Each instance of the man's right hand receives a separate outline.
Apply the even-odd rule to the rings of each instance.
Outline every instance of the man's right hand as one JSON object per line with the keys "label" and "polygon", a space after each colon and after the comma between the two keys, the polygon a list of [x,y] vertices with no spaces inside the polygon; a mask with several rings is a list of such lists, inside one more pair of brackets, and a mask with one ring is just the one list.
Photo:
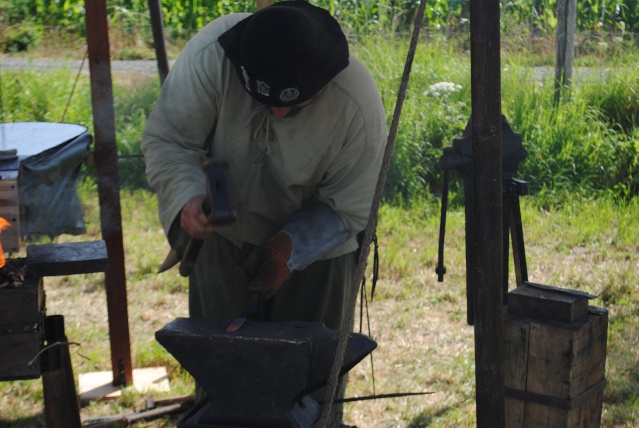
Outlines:
{"label": "man's right hand", "polygon": [[203,210],[203,204],[207,196],[205,195],[199,195],[193,197],[186,203],[181,212],[180,225],[185,232],[194,238],[201,240],[205,239],[214,233],[215,229],[213,225],[209,223],[207,216]]}

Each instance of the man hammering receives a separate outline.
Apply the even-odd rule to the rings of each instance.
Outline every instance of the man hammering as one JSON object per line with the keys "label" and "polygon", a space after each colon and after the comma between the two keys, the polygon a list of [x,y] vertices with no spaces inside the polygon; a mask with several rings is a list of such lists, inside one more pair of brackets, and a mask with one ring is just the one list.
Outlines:
{"label": "man hammering", "polygon": [[[160,218],[169,243],[181,255],[186,237],[203,242],[189,279],[189,308],[191,317],[217,321],[230,321],[246,311],[252,296],[260,302],[257,316],[263,321],[301,321],[322,322],[330,329],[340,329],[356,260],[357,234],[365,228],[382,160],[386,134],[385,115],[379,91],[368,70],[351,54],[339,24],[328,12],[301,0],[278,2],[253,14],[240,13],[224,16],[208,24],[186,46],[170,72],[144,130],[142,143],[148,180],[158,195]],[[237,219],[230,224],[211,224],[207,208],[207,165],[212,158],[224,160],[229,194]]]}

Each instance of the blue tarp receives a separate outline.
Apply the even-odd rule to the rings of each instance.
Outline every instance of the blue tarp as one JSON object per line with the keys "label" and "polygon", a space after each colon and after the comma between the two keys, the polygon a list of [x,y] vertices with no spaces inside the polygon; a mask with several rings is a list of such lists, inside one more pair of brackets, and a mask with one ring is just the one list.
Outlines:
{"label": "blue tarp", "polygon": [[[21,122],[0,124],[0,153],[5,153],[0,158],[0,175],[10,174],[18,168],[18,195],[19,199],[21,232],[23,237],[43,235],[53,237],[63,234],[79,235],[87,231],[83,220],[81,204],[76,191],[76,182],[82,164],[89,155],[92,138],[85,126],[61,123]],[[11,154],[14,150],[16,155],[11,160]]]}

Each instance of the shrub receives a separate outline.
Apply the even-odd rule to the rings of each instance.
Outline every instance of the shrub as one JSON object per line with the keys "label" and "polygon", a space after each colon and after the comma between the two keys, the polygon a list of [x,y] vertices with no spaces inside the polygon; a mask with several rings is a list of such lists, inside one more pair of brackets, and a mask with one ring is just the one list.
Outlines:
{"label": "shrub", "polygon": [[27,25],[25,26],[12,26],[8,27],[3,31],[3,35],[1,43],[2,52],[8,53],[23,52],[35,47],[41,42],[41,28],[31,25]]}

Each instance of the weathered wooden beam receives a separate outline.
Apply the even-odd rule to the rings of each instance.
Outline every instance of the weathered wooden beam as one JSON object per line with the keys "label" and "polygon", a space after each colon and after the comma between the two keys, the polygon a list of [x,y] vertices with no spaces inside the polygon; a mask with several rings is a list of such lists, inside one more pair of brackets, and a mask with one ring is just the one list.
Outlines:
{"label": "weathered wooden beam", "polygon": [[165,42],[164,33],[162,9],[161,0],[148,0],[148,4],[149,8],[152,27],[152,31],[160,80],[161,85],[163,84],[169,72],[169,68]]}
{"label": "weathered wooden beam", "polygon": [[501,121],[500,34],[500,0],[475,0],[470,3],[471,51],[471,67],[473,178],[473,270],[467,273],[473,275],[475,301],[474,310],[477,427],[498,428],[505,426],[503,348],[503,307],[502,278],[503,250]]}
{"label": "weathered wooden beam", "polygon": [[98,241],[79,242],[55,244],[28,245],[26,249],[27,257],[27,268],[29,274],[40,277],[81,274],[97,272],[105,272],[108,267],[108,258],[106,244],[102,239]]}
{"label": "weathered wooden beam", "polygon": [[106,244],[109,258],[109,266],[105,273],[105,283],[109,323],[109,328],[114,385],[130,384],[133,380],[131,358],[126,289],[126,284],[119,190],[119,180],[115,131],[115,115],[114,111],[106,5],[106,0],[85,0],[86,21],[95,144],[95,162],[96,162],[102,236]]}
{"label": "weathered wooden beam", "polygon": [[64,330],[64,318],[60,315],[46,316],[46,336],[47,346],[44,356],[45,366],[42,375],[46,422],[47,428],[80,428],[81,424],[78,397],[76,391],[69,349],[69,343]]}

